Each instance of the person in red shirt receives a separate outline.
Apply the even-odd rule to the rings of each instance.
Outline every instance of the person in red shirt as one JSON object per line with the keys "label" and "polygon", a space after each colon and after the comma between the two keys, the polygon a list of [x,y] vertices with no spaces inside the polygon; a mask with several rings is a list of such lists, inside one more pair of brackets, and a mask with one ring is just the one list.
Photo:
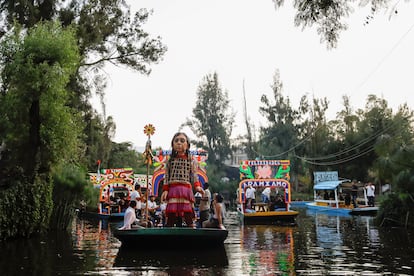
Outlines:
{"label": "person in red shirt", "polygon": [[194,221],[195,217],[194,212],[194,205],[195,199],[192,185],[194,185],[195,191],[204,194],[204,191],[198,178],[197,171],[197,164],[195,160],[193,160],[189,150],[190,148],[190,142],[188,136],[182,132],[177,132],[173,137],[171,142],[172,150],[171,156],[166,165],[165,175],[164,179],[163,192],[161,196],[161,202],[165,200],[167,201],[167,206],[165,211],[167,220],[166,225],[168,227],[172,227],[176,226],[181,227],[183,221],[189,227],[195,227]]}

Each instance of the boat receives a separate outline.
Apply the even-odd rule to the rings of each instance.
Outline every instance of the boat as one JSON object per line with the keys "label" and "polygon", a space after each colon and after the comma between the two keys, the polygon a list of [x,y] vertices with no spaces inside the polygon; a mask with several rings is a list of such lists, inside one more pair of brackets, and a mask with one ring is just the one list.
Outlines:
{"label": "boat", "polygon": [[134,189],[134,184],[136,181],[132,168],[119,168],[115,169],[101,169],[98,176],[93,175],[91,181],[95,188],[99,188],[99,201],[97,210],[87,210],[81,209],[79,213],[80,216],[86,218],[91,218],[115,220],[122,220],[124,216],[124,212],[127,207],[130,200],[130,195]]}
{"label": "boat", "polygon": [[134,229],[126,230],[114,230],[114,236],[121,241],[123,247],[137,247],[147,248],[149,247],[179,249],[185,249],[194,248],[195,246],[201,250],[204,248],[216,248],[224,246],[224,242],[228,235],[228,230],[208,228],[173,227],[157,227],[149,228],[142,227]]}
{"label": "boat", "polygon": [[[315,184],[313,188],[314,192],[314,201],[306,204],[307,208],[322,212],[337,214],[364,215],[375,215],[380,208],[377,206],[370,206],[369,207],[365,189],[362,190],[364,194],[363,199],[357,198],[357,207],[354,207],[350,199],[342,196],[350,193],[349,185],[350,181],[349,179],[339,179],[338,174],[335,170],[331,172],[314,172],[315,178]],[[323,197],[321,193],[330,194],[326,197]]]}
{"label": "boat", "polygon": [[[224,245],[224,242],[228,235],[228,230],[208,228],[173,227],[164,227],[140,227],[128,230],[115,230],[114,236],[122,242],[122,246],[128,247],[136,245],[143,246],[149,246],[158,248],[185,249],[191,249],[196,245],[201,248],[216,248]],[[153,153],[154,160],[153,165],[155,168],[152,177],[153,182],[149,187],[150,195],[158,196],[161,194],[163,182],[165,175],[165,163],[169,158],[171,151],[159,150]],[[208,154],[204,151],[199,151],[195,150],[191,152],[192,156],[198,163],[197,174],[202,185],[208,181],[205,166],[205,161]]]}
{"label": "boat", "polygon": [[[290,210],[291,194],[290,174],[290,160],[243,160],[240,165],[240,171],[241,179],[238,190],[238,202],[237,211],[240,219],[243,224],[270,224],[285,225],[294,224],[297,216],[299,212],[294,210]],[[270,202],[257,202],[251,209],[246,203],[246,189],[250,186],[254,188],[259,192],[267,187],[271,188],[271,193]],[[281,205],[275,205],[275,201],[276,197],[281,198]]]}

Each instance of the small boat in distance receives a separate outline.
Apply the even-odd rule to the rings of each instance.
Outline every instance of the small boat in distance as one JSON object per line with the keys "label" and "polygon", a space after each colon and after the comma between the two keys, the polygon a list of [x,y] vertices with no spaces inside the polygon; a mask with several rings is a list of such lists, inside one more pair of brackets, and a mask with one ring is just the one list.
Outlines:
{"label": "small boat in distance", "polygon": [[[291,195],[290,174],[290,160],[246,160],[241,162],[240,169],[241,179],[238,190],[238,207],[237,209],[241,222],[245,224],[271,224],[284,225],[295,224],[295,219],[298,214],[297,211],[290,210]],[[270,188],[270,195],[268,201],[256,201],[251,207],[246,197],[246,192],[249,187],[254,188],[256,193],[263,192],[263,189]]]}
{"label": "small boat in distance", "polygon": [[[346,179],[340,180],[336,171],[331,171],[329,172],[314,172],[315,177],[314,194],[314,201],[312,202],[306,203],[307,208],[320,212],[335,214],[365,215],[375,215],[380,207],[374,206],[369,206],[365,189],[363,187],[363,198],[356,197],[356,208],[353,204],[351,198],[351,189],[349,186],[350,180]],[[357,193],[360,194],[359,188]]]}

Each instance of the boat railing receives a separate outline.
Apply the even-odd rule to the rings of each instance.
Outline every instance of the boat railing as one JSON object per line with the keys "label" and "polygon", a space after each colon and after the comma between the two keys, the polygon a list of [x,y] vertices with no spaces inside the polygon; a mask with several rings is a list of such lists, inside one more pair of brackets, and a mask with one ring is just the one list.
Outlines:
{"label": "boat railing", "polygon": [[345,205],[345,202],[341,200],[337,201],[334,199],[327,199],[329,200],[323,199],[316,199],[315,201],[317,205],[327,206],[336,207],[338,208],[339,207],[342,205]]}

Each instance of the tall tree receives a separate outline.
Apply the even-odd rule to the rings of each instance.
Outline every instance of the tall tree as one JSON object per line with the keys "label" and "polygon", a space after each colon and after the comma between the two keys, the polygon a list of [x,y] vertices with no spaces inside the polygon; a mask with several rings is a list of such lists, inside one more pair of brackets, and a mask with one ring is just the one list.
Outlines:
{"label": "tall tree", "polygon": [[259,112],[266,118],[268,125],[261,128],[260,131],[260,142],[258,145],[258,152],[264,159],[275,158],[279,159],[288,158],[291,148],[295,145],[297,136],[295,123],[297,123],[298,113],[292,108],[289,97],[283,97],[283,84],[281,80],[279,71],[277,70],[273,77],[273,82],[271,86],[273,94],[273,100],[270,100],[266,95],[262,95],[261,100],[263,105],[259,108]]}
{"label": "tall tree", "polygon": [[100,69],[107,62],[117,65],[122,65],[145,74],[150,73],[149,65],[160,60],[166,50],[159,37],[151,38],[148,33],[143,30],[143,25],[147,20],[150,14],[148,10],[142,9],[135,13],[132,20],[130,16],[130,10],[125,0],[91,0],[79,1],[75,0],[65,1],[49,0],[45,1],[3,0],[0,4],[0,16],[7,19],[1,27],[3,33],[7,33],[16,21],[25,28],[29,28],[41,21],[47,21],[53,18],[59,21],[64,26],[72,25],[76,31],[82,66],[93,66]]}
{"label": "tall tree", "polygon": [[[161,37],[152,37],[142,28],[152,12],[142,8],[131,17],[130,10],[125,0],[91,0],[79,1],[75,0],[63,1],[50,0],[44,1],[5,0],[0,2],[0,17],[6,19],[0,26],[0,35],[8,32],[13,26],[13,22],[18,22],[25,28],[30,28],[38,22],[53,19],[58,20],[62,26],[72,26],[75,30],[80,57],[79,66],[75,75],[71,77],[68,87],[72,92],[70,96],[70,106],[80,111],[86,124],[84,140],[88,149],[99,148],[105,144],[105,151],[101,153],[106,157],[111,149],[105,131],[94,133],[90,132],[96,129],[90,125],[101,125],[104,129],[115,125],[107,125],[106,116],[101,117],[96,115],[94,109],[90,104],[89,100],[92,94],[96,93],[103,99],[106,82],[105,74],[101,69],[107,64],[122,66],[143,74],[149,74],[151,70],[150,65],[154,64],[161,60],[167,49],[161,42]],[[88,167],[92,167],[96,161],[93,151],[87,151]],[[89,134],[97,138],[88,138]]]}
{"label": "tall tree", "polygon": [[27,236],[37,231],[41,231],[48,227],[49,220],[52,210],[53,172],[66,162],[78,162],[81,155],[80,134],[78,126],[82,124],[79,114],[67,105],[69,92],[65,89],[70,77],[78,69],[79,57],[74,31],[70,29],[64,30],[57,22],[46,22],[31,29],[26,33],[17,27],[14,33],[6,37],[1,45],[0,56],[3,67],[1,72],[2,88],[0,99],[0,140],[3,144],[0,170],[2,175],[0,186],[4,189],[0,195],[0,236],[5,237],[21,235]]}
{"label": "tall tree", "polygon": [[229,105],[228,93],[222,89],[219,82],[217,73],[213,73],[205,76],[197,91],[197,98],[196,105],[193,109],[193,118],[186,121],[182,126],[188,126],[199,139],[197,141],[197,145],[207,149],[209,153],[209,162],[217,164],[222,164],[231,155],[230,142],[230,137],[232,132],[234,121],[234,114]]}

